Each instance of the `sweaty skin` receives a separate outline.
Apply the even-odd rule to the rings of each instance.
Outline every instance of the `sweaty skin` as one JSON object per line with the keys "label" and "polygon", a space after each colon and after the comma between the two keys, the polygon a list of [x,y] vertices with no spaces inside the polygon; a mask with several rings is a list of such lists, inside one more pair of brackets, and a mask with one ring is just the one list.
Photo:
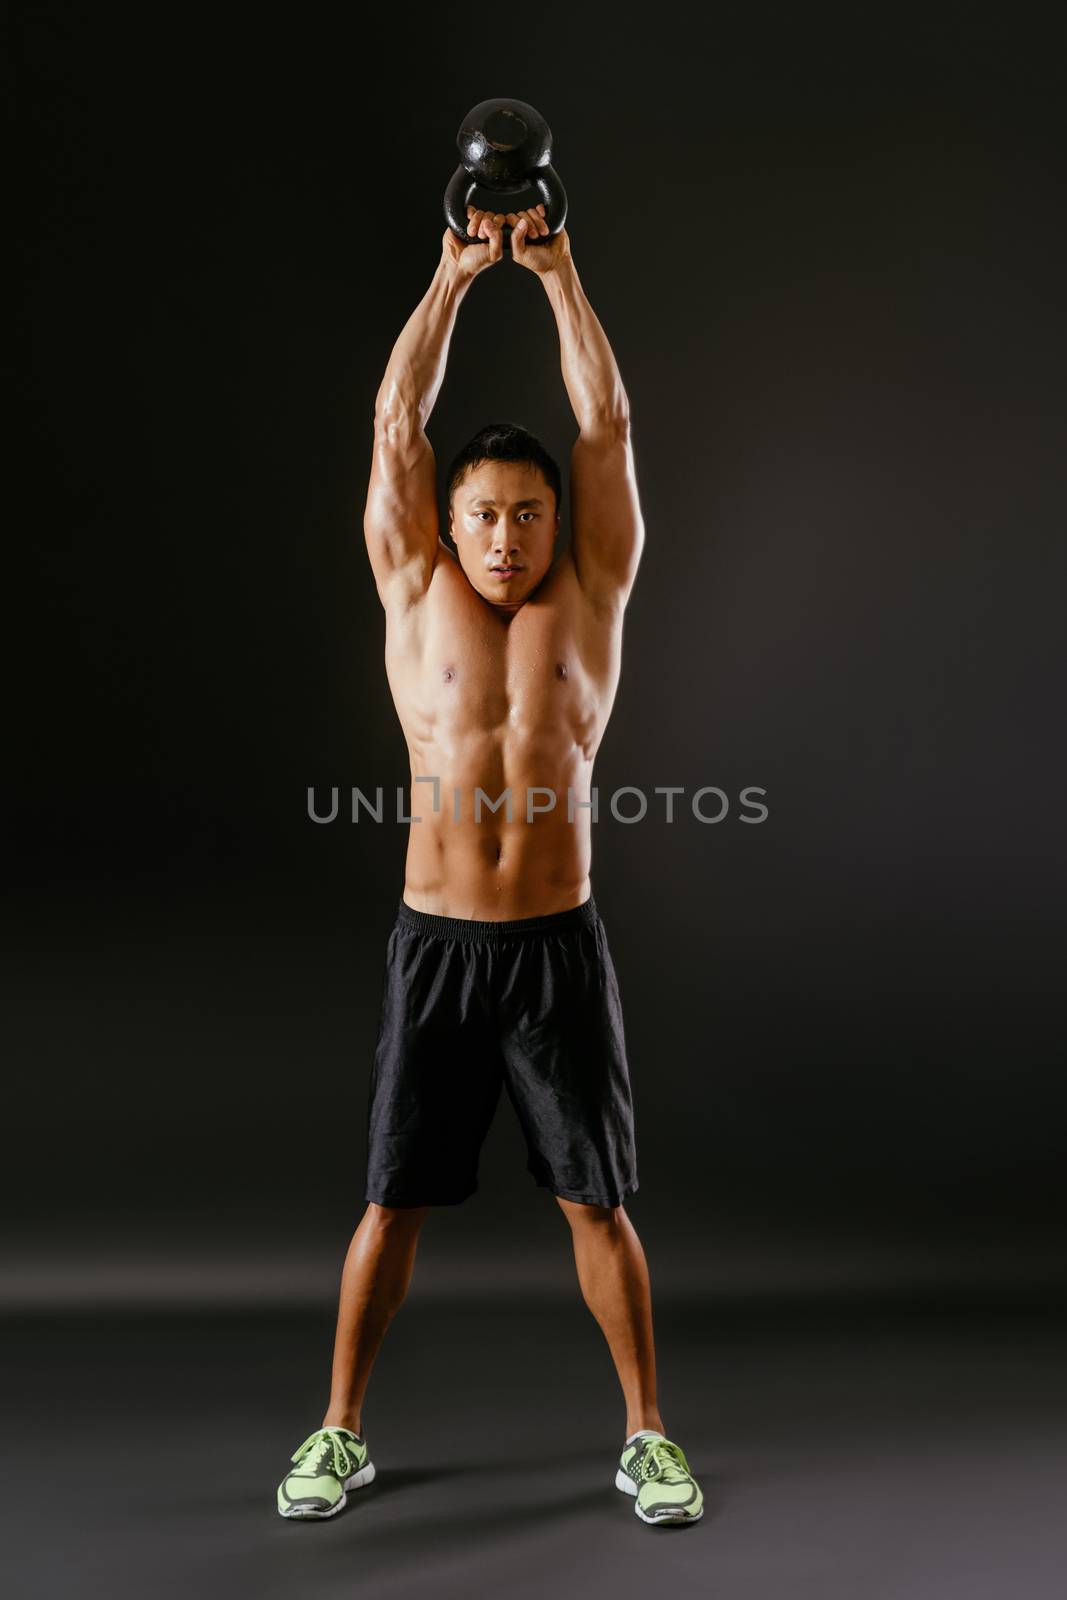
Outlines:
{"label": "sweaty skin", "polygon": [[[413,909],[487,921],[544,915],[578,906],[590,892],[592,766],[613,705],[619,677],[624,608],[634,579],[644,536],[635,478],[627,399],[609,343],[580,285],[565,231],[548,244],[530,245],[529,234],[548,231],[539,209],[511,215],[513,260],[536,274],[549,298],[559,330],[562,375],[580,429],[571,456],[572,543],[557,554],[559,519],[553,491],[538,468],[524,463],[483,462],[470,471],[454,492],[449,525],[456,552],[438,534],[434,456],[424,430],[441,384],[457,309],[477,274],[500,261],[503,216],[470,210],[470,233],[486,242],[464,247],[447,231],[434,280],[394,347],[376,403],[373,464],[364,523],[368,552],[386,618],[385,668],[411,761],[410,824],[403,898]],[[505,803],[491,807],[510,788],[511,819]],[[482,790],[479,822],[475,820],[476,790]],[[511,565],[507,578],[492,569]]]}

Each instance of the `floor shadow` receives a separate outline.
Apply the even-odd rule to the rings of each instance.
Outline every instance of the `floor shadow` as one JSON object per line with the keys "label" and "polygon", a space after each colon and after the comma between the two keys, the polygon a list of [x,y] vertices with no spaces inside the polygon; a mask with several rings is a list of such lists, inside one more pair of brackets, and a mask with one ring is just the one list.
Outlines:
{"label": "floor shadow", "polygon": [[[372,1484],[365,1489],[349,1491],[347,1507],[335,1518],[306,1520],[314,1526],[324,1521],[334,1522],[349,1514],[357,1504],[384,1499],[391,1501],[403,1492],[464,1479],[475,1481],[485,1479],[493,1485],[493,1492],[499,1493],[500,1484],[530,1470],[529,1457],[472,1463],[445,1462],[408,1466],[379,1466]],[[254,1489],[224,1489],[193,1495],[181,1493],[140,1498],[128,1502],[128,1509],[133,1516],[165,1519],[192,1514],[225,1518],[244,1513],[266,1511],[277,1515],[275,1503],[276,1482]],[[594,1474],[602,1463],[602,1453],[584,1451],[553,1455],[555,1468],[588,1465]]]}

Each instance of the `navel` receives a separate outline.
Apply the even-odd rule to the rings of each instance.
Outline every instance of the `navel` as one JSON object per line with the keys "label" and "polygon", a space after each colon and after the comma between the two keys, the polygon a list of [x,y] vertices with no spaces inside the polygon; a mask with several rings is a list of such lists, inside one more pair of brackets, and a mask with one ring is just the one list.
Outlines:
{"label": "navel", "polygon": [[555,674],[558,679],[565,680],[568,676],[568,668],[566,662],[558,661],[555,667]]}
{"label": "navel", "polygon": [[456,670],[453,666],[445,666],[442,671],[442,677],[444,682],[450,682],[454,681],[457,675]]}

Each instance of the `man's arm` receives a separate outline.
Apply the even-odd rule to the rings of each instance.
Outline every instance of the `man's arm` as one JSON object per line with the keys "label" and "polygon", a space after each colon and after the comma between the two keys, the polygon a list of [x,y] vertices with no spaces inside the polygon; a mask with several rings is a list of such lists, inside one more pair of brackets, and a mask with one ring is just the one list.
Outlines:
{"label": "man's arm", "polygon": [[451,336],[460,304],[476,274],[502,257],[501,226],[504,218],[468,208],[469,230],[488,242],[464,247],[447,229],[442,242],[442,257],[429,288],[396,341],[376,398],[372,467],[364,516],[364,533],[375,582],[383,605],[398,604],[403,610],[421,596],[429,586],[439,547],[434,455],[424,429],[443,381]]}
{"label": "man's arm", "polygon": [[538,229],[548,232],[542,216],[526,211],[513,220],[513,257],[537,273],[548,296],[559,329],[562,375],[580,431],[571,455],[571,511],[573,556],[580,585],[596,606],[625,605],[635,577],[645,537],[630,436],[629,403],[609,341],[582,288],[564,229],[550,244],[532,245],[524,241]]}

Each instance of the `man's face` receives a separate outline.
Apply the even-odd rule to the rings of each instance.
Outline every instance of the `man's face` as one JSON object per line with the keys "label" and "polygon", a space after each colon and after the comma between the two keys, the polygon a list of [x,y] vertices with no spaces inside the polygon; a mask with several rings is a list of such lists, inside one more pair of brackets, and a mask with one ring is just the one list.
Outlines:
{"label": "man's face", "polygon": [[530,597],[551,566],[559,523],[554,493],[539,468],[525,463],[486,461],[473,468],[454,491],[450,516],[450,530],[463,570],[478,594],[502,611],[515,611]]}

